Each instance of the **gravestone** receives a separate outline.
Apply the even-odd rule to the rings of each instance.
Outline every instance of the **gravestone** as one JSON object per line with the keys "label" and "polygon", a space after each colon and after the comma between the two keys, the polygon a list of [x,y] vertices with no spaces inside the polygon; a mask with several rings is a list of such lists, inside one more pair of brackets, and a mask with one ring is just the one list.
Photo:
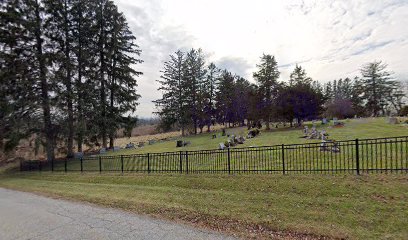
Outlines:
{"label": "gravestone", "polygon": [[131,149],[135,148],[134,144],[130,142],[131,143],[126,144],[125,148],[127,149]]}
{"label": "gravestone", "polygon": [[221,150],[223,150],[227,147],[223,144],[225,143],[219,143],[219,149]]}
{"label": "gravestone", "polygon": [[322,121],[323,126],[324,125],[327,124],[327,118],[323,118]]}
{"label": "gravestone", "polygon": [[323,130],[320,132],[321,140],[327,140],[328,135],[325,130]]}
{"label": "gravestone", "polygon": [[315,139],[319,138],[318,132],[317,131],[315,127],[312,127],[312,129],[308,137],[306,138],[311,139]]}
{"label": "gravestone", "polygon": [[186,146],[191,144],[191,142],[190,141],[186,141],[178,140],[176,143],[176,147],[181,147]]}
{"label": "gravestone", "polygon": [[240,144],[244,144],[245,140],[245,138],[241,136],[240,135],[237,139],[237,143]]}
{"label": "gravestone", "polygon": [[388,123],[391,124],[398,124],[398,119],[395,117],[389,117],[388,119]]}
{"label": "gravestone", "polygon": [[77,152],[75,153],[74,154],[74,158],[77,159],[83,158],[84,155],[83,152]]}
{"label": "gravestone", "polygon": [[119,146],[114,146],[113,149],[113,151],[117,151],[121,149],[120,148]]}
{"label": "gravestone", "polygon": [[153,140],[149,140],[148,143],[150,145],[152,145],[157,141]]}
{"label": "gravestone", "polygon": [[144,147],[144,142],[139,142],[138,145],[138,147]]}
{"label": "gravestone", "polygon": [[333,118],[333,125],[337,125],[338,123],[338,118]]}
{"label": "gravestone", "polygon": [[308,135],[309,131],[309,130],[308,126],[305,126],[303,130],[303,133],[306,137]]}
{"label": "gravestone", "polygon": [[[234,141],[230,139],[226,142],[228,142],[228,146],[231,147],[235,146],[236,145]],[[226,145],[227,147],[227,144]]]}
{"label": "gravestone", "polygon": [[106,149],[105,148],[101,148],[99,151],[100,154],[102,154],[106,153]]}

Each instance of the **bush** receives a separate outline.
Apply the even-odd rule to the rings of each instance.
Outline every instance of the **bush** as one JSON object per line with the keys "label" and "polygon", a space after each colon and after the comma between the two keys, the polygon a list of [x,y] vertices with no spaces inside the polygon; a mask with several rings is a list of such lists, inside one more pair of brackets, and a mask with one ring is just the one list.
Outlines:
{"label": "bush", "polygon": [[398,114],[400,116],[408,116],[408,105],[403,106],[399,111]]}
{"label": "bush", "polygon": [[327,105],[327,108],[324,115],[330,118],[336,117],[342,119],[349,117],[352,117],[355,113],[354,108],[353,110],[352,102],[348,99],[336,99]]}

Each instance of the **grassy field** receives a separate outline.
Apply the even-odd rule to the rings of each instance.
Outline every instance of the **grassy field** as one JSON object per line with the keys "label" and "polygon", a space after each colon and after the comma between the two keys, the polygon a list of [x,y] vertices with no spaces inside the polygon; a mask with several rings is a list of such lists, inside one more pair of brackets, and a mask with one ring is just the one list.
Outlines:
{"label": "grassy field", "polygon": [[49,196],[84,201],[172,220],[221,231],[245,238],[279,238],[294,239],[307,237],[311,239],[324,237],[331,238],[369,239],[408,239],[408,175],[338,176],[319,176],[315,175],[293,176],[254,175],[246,176],[182,175],[127,175],[123,176],[88,174],[56,174],[44,173],[40,174],[4,175],[0,176],[0,187],[34,192]]}
{"label": "grassy field", "polygon": [[[404,136],[408,135],[408,126],[403,124],[388,124],[386,118],[366,118],[362,119],[356,119],[344,120],[345,126],[342,128],[333,128],[329,125],[321,125],[318,122],[317,129],[325,129],[331,139],[337,140],[349,140],[357,138],[374,138],[385,137]],[[138,153],[149,153],[193,150],[214,149],[218,149],[218,144],[227,140],[227,137],[219,137],[212,140],[212,133],[205,133],[195,136],[189,136],[182,139],[191,142],[191,144],[182,148],[176,148],[176,140],[182,138],[176,138],[172,141],[158,142],[152,145],[147,145],[142,148],[121,150],[107,153],[109,155],[133,154]],[[294,144],[314,142],[318,142],[318,140],[310,140],[302,138],[302,129],[296,128],[279,128],[268,131],[262,131],[260,136],[252,139],[248,139],[245,144],[237,146],[239,147],[258,146],[267,146],[283,144]],[[230,134],[246,136],[247,132],[246,127],[227,129],[227,133]],[[312,122],[305,123],[311,128]],[[121,139],[122,142],[127,140]]]}
{"label": "grassy field", "polygon": [[[347,142],[339,142],[337,147],[338,151],[334,152],[327,149],[322,151],[319,140],[312,140],[301,138],[302,134],[301,129],[280,129],[269,131],[263,131],[261,135],[253,139],[248,139],[245,144],[232,148],[230,153],[226,150],[219,150],[203,152],[194,152],[194,150],[211,148],[210,144],[218,144],[220,138],[212,140],[210,134],[204,134],[185,138],[192,142],[191,146],[176,149],[174,141],[170,141],[158,143],[137,149],[117,151],[102,155],[101,163],[98,158],[84,158],[82,165],[84,171],[99,171],[100,162],[102,171],[121,171],[122,159],[119,155],[140,154],[132,156],[123,156],[124,171],[148,171],[146,170],[177,172],[188,169],[192,172],[227,172],[231,170],[235,172],[255,171],[281,173],[283,172],[283,165],[286,172],[308,171],[318,173],[324,173],[337,171],[355,173],[356,169],[356,146],[354,140]],[[384,118],[358,119],[345,121],[345,126],[341,128],[333,128],[325,126],[319,126],[320,129],[325,128],[331,139],[339,140],[360,138],[359,152],[359,169],[380,172],[385,169],[399,170],[408,169],[408,138],[403,138],[384,140],[372,140],[364,141],[360,139],[369,138],[390,137],[408,135],[408,125],[400,124],[394,125],[388,124]],[[242,149],[242,147],[255,146],[270,146],[283,143],[300,143],[309,145],[286,146],[284,152],[280,146],[271,147]],[[67,170],[79,171],[81,167],[80,159],[68,161]],[[65,167],[65,162],[56,162],[53,170],[64,171]],[[239,135],[243,128],[238,129],[227,129],[232,134]],[[164,154],[158,152],[188,150],[188,157],[186,152],[177,152]],[[145,152],[150,152],[149,158]],[[285,159],[285,164],[283,164],[283,155]]]}

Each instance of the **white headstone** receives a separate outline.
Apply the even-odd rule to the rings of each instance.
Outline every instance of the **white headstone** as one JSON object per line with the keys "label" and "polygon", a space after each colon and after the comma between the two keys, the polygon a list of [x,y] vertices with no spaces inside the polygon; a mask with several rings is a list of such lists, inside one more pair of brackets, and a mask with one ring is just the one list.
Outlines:
{"label": "white headstone", "polygon": [[219,143],[219,148],[220,150],[224,150],[225,148],[225,147],[224,143]]}

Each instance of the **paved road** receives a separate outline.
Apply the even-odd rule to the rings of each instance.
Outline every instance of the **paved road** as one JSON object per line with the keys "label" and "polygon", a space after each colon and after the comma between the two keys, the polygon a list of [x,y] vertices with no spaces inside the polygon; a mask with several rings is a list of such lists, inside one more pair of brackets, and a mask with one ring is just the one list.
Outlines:
{"label": "paved road", "polygon": [[0,240],[17,239],[40,239],[42,240],[53,239],[150,239],[232,239],[232,238],[215,233],[193,228],[188,226],[180,225],[165,221],[153,219],[145,216],[141,216],[114,209],[98,207],[92,205],[52,199],[40,196],[34,194],[8,190],[0,188]]}

